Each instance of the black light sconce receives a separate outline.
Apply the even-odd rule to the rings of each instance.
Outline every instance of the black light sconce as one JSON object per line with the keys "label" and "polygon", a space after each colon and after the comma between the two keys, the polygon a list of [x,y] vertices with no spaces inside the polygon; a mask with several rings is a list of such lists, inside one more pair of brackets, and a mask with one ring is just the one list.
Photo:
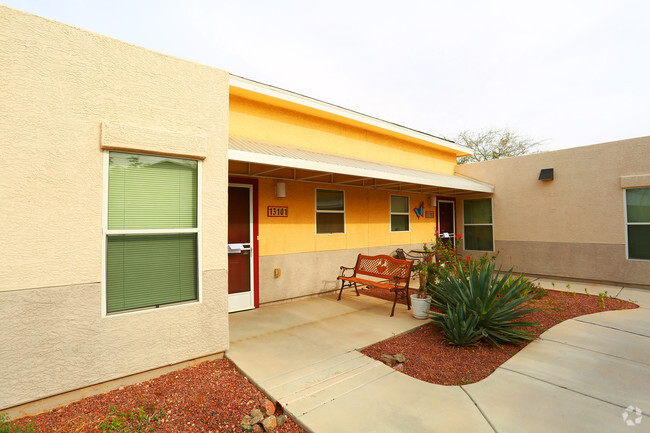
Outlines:
{"label": "black light sconce", "polygon": [[552,168],[541,169],[538,180],[545,181],[552,181],[554,178],[554,169]]}

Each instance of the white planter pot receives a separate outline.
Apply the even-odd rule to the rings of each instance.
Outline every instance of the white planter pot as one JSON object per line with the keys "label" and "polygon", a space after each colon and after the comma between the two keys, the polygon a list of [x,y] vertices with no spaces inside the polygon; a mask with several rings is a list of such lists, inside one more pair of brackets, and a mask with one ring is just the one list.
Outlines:
{"label": "white planter pot", "polygon": [[430,307],[431,297],[429,296],[426,298],[418,298],[416,294],[412,294],[411,297],[412,314],[414,318],[419,319],[427,319]]}

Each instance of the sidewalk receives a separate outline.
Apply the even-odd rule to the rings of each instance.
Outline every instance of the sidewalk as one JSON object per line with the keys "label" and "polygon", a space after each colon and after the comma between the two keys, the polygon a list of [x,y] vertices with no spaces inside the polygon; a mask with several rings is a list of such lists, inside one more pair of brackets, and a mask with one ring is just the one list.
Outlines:
{"label": "sidewalk", "polygon": [[[318,433],[357,431],[390,432],[420,431],[515,432],[555,431],[598,432],[630,431],[621,415],[630,404],[650,414],[650,291],[589,285],[588,290],[607,290],[609,295],[636,300],[643,307],[635,310],[599,313],[566,321],[543,334],[541,339],[530,344],[484,380],[475,384],[456,387],[434,385],[411,378],[361,354],[356,350],[426,323],[412,318],[404,306],[397,306],[395,317],[389,318],[390,302],[346,292],[342,301],[336,301],[335,295],[276,305],[230,315],[231,348],[226,354],[248,377],[275,400],[307,430]],[[571,290],[584,292],[583,285],[571,283]],[[650,418],[644,414],[640,425],[650,424]],[[567,284],[555,281],[556,290]],[[635,420],[637,415],[631,414],[628,419]],[[538,280],[544,286],[550,282]]]}

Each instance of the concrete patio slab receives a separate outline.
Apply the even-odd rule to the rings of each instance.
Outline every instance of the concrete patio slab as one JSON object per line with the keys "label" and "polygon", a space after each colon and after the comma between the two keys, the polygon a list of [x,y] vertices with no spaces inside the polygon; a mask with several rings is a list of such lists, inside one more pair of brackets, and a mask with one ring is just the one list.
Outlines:
{"label": "concrete patio slab", "polygon": [[[644,308],[594,314],[566,321],[543,334],[481,382],[460,387],[446,387],[418,381],[363,355],[356,350],[427,323],[412,318],[404,306],[398,306],[394,317],[389,317],[391,302],[347,293],[340,302],[334,295],[275,305],[230,316],[231,347],[226,355],[255,383],[280,404],[308,431],[320,433],[356,431],[391,432],[417,431],[526,432],[595,432],[630,431],[622,416],[628,404],[650,413],[650,309]],[[641,423],[650,425],[650,418],[643,413]],[[589,286],[588,291],[603,291],[603,287]],[[643,294],[631,291],[631,295],[644,300]]]}
{"label": "concrete patio slab", "polygon": [[626,300],[637,303],[641,308],[650,308],[650,290],[624,287],[618,296],[619,299]]}
{"label": "concrete patio slab", "polygon": [[588,315],[575,318],[574,320],[587,323],[595,324],[604,327],[635,334],[641,335],[646,337],[650,337],[650,309],[642,308],[637,309],[616,311],[617,312],[607,312]]}
{"label": "concrete patio slab", "polygon": [[371,383],[387,375],[396,373],[393,369],[373,360],[374,362],[353,376],[333,378],[332,383],[324,383],[320,386],[308,389],[299,395],[295,395],[291,398],[282,399],[278,400],[285,409],[288,412],[295,417],[299,418],[308,413],[318,409],[318,408]]}
{"label": "concrete patio slab", "polygon": [[463,387],[477,403],[479,408],[499,433],[513,432],[522,433],[574,432],[607,433],[641,431],[650,424],[650,417],[644,416],[636,430],[626,425],[622,416],[624,408],[533,378],[501,368],[483,381]]}
{"label": "concrete patio slab", "polygon": [[621,339],[621,331],[578,320],[570,320],[551,328],[543,334],[543,340],[576,346],[588,350],[645,364],[650,365],[650,341],[647,337],[636,334],[627,335]]}
{"label": "concrete patio slab", "polygon": [[325,433],[358,432],[388,433],[405,432],[454,432],[493,433],[493,430],[465,392],[458,387],[444,387],[426,383],[397,372],[393,372],[350,392],[299,417],[299,422],[312,432]]}
{"label": "concrete patio slab", "polygon": [[531,343],[516,355],[504,363],[500,368],[525,375],[575,392],[625,408],[631,404],[644,408],[650,408],[650,372],[650,366],[624,359],[591,351],[561,343],[543,340],[538,340]]}
{"label": "concrete patio slab", "polygon": [[322,361],[352,350],[359,349],[407,331],[425,323],[412,317],[411,313],[403,306],[397,306],[394,317],[389,317],[391,302],[366,296],[358,297],[353,294],[344,294],[342,301],[337,301],[335,295],[276,305],[234,314],[230,316],[231,346],[226,355],[258,383],[280,374]]}

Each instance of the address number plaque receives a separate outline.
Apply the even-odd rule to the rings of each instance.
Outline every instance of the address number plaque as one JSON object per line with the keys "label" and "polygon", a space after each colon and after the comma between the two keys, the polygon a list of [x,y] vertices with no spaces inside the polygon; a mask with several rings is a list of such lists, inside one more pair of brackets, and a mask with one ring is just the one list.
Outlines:
{"label": "address number plaque", "polygon": [[267,206],[267,217],[288,217],[288,207],[286,206]]}

